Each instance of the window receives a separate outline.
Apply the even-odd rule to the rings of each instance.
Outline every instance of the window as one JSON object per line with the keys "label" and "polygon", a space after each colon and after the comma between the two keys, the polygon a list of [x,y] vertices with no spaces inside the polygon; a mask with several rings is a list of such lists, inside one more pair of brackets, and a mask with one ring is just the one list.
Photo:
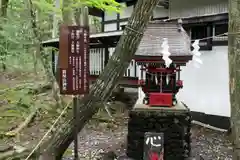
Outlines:
{"label": "window", "polygon": [[[228,24],[227,23],[225,24],[216,24],[214,30],[215,28],[215,36],[226,33],[227,31],[228,33]],[[214,39],[212,40],[217,41],[227,41],[227,35],[223,35],[219,37],[214,37]]]}
{"label": "window", "polygon": [[224,33],[228,32],[228,24],[216,24],[215,27],[215,35],[223,34]]}
{"label": "window", "polygon": [[191,28],[191,38],[194,39],[200,39],[206,37],[207,37],[207,26],[195,26]]}
{"label": "window", "polygon": [[[192,40],[201,39],[212,36],[212,26],[210,25],[197,25],[199,26],[195,26],[191,27],[191,38]],[[204,40],[200,40],[199,45],[200,46],[200,50],[212,50],[212,39],[206,39]]]}
{"label": "window", "polygon": [[115,12],[105,12],[105,18],[104,16],[105,19],[103,20],[107,21],[112,20],[116,20],[117,18],[117,13]]}

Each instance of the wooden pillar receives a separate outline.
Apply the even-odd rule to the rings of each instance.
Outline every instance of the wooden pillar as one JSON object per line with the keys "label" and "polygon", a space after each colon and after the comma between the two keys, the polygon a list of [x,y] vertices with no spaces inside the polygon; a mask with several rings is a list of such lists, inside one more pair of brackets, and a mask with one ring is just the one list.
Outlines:
{"label": "wooden pillar", "polygon": [[117,23],[116,21],[117,25],[116,23],[117,27],[117,30],[120,30],[120,15],[121,14],[117,13]]}
{"label": "wooden pillar", "polygon": [[137,77],[137,63],[134,59],[134,77]]}
{"label": "wooden pillar", "polygon": [[55,52],[53,48],[52,51],[51,55],[52,57],[51,56],[52,60],[52,69],[53,75],[56,75],[56,69],[55,64],[56,66],[55,57]]}
{"label": "wooden pillar", "polygon": [[101,32],[104,32],[105,28],[104,24],[105,18],[105,14],[106,13],[102,12],[102,17],[101,28]]}
{"label": "wooden pillar", "polygon": [[[138,80],[139,82],[143,79],[142,76],[143,78],[142,72],[141,68],[142,70],[142,65],[137,65],[138,75]],[[138,98],[139,102],[138,102],[139,104],[141,100],[142,103],[144,96],[142,93],[142,89],[139,85],[138,90]]]}
{"label": "wooden pillar", "polygon": [[105,47],[105,56],[104,54],[105,58],[104,56],[105,61],[104,62],[104,66],[106,66],[108,62],[109,58],[109,49],[107,45]]}
{"label": "wooden pillar", "polygon": [[[207,37],[211,37],[213,35],[212,32],[212,27],[213,29],[212,25],[213,26],[212,24],[208,24],[207,27]],[[210,38],[208,39],[207,40],[207,48],[208,50],[212,50],[212,48],[213,42],[212,44],[213,40],[214,39]]]}
{"label": "wooden pillar", "polygon": [[[146,81],[145,77],[146,79],[146,73],[142,73],[145,71],[141,69],[143,69],[143,65],[139,65],[137,66],[138,74],[138,81],[140,82],[142,80]],[[140,85],[138,88],[138,97],[137,104],[143,104],[144,99],[146,95],[145,94],[143,91],[142,87]]]}

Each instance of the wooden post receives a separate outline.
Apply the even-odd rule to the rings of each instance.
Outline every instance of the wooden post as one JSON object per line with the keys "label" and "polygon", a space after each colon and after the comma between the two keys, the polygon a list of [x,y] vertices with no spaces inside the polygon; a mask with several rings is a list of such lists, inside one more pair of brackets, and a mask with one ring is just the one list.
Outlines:
{"label": "wooden post", "polygon": [[78,129],[77,131],[78,125],[77,121],[78,113],[78,106],[77,108],[78,104],[78,96],[74,96],[73,99],[73,110],[74,126],[74,160],[79,160],[78,151]]}
{"label": "wooden post", "polygon": [[[207,25],[207,37],[211,37],[213,34],[212,35],[212,30],[213,26],[212,28],[213,25],[209,23]],[[207,48],[208,50],[212,50],[212,44],[213,46],[212,42],[213,40],[214,39],[211,38],[207,39]]]}
{"label": "wooden post", "polygon": [[120,13],[117,13],[117,25],[116,23],[117,27],[117,30],[120,30]]}
{"label": "wooden post", "polygon": [[55,56],[55,52],[53,48],[52,50],[52,54],[51,52],[52,58],[51,56],[52,60],[52,71],[55,76],[56,74],[56,66],[55,68],[56,63],[55,60],[56,60]]}
{"label": "wooden post", "polygon": [[102,16],[101,20],[102,18],[101,27],[101,32],[104,32],[105,28],[105,23],[104,25],[105,19],[105,14],[106,13],[102,12]]}
{"label": "wooden post", "polygon": [[[78,149],[78,120],[79,114],[78,116],[79,111],[78,113],[78,107],[79,103],[78,103],[80,99],[80,95],[76,96],[74,96],[73,101],[73,109],[74,125],[74,160],[79,160]],[[89,26],[88,13],[89,15],[88,7],[84,7],[84,5],[81,9],[81,13],[80,24],[82,26],[89,27],[88,24]],[[83,73],[83,70],[82,71]]]}

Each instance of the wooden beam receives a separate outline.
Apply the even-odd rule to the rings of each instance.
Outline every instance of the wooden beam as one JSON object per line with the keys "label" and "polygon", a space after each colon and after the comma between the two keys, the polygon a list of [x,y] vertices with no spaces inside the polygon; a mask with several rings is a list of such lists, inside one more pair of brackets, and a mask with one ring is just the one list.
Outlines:
{"label": "wooden beam", "polygon": [[222,40],[224,41],[219,40],[215,40],[214,42],[213,40],[213,46],[228,46],[228,40]]}
{"label": "wooden beam", "polygon": [[118,19],[105,21],[101,22],[104,24],[110,24],[117,23],[120,22],[118,23],[123,22],[127,22],[128,20],[128,18],[120,18]]}
{"label": "wooden beam", "polygon": [[[208,16],[193,17],[189,18],[182,18],[183,22],[183,24],[190,24],[188,25],[193,24],[206,23],[211,22],[226,21],[228,21],[228,13],[224,13],[220,14]],[[170,19],[172,20],[168,20],[171,21],[177,21],[177,19]]]}
{"label": "wooden beam", "polygon": [[[164,59],[163,61],[162,56],[147,56],[135,55],[134,59],[136,63],[164,63]],[[170,56],[170,60],[171,58],[173,62],[180,65],[185,65],[188,61],[192,60],[192,55],[187,55],[189,56],[185,55],[187,56]]]}

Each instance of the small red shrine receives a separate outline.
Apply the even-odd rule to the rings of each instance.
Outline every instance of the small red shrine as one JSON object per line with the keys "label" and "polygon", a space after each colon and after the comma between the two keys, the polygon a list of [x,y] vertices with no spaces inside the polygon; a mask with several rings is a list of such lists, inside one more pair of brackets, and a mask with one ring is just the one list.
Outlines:
{"label": "small red shrine", "polygon": [[[144,33],[144,35],[137,51],[135,54],[135,60],[138,65],[139,91],[139,98],[142,97],[142,103],[149,106],[164,107],[172,107],[177,104],[176,95],[183,86],[183,82],[180,77],[181,67],[186,65],[187,62],[192,59],[191,48],[190,50],[191,42],[190,38],[182,27],[180,23],[158,22],[151,22],[148,26]],[[163,51],[162,44],[164,39],[168,41],[169,51],[171,55],[168,57],[171,59],[172,63],[168,66],[165,65],[165,61],[163,59]]]}

